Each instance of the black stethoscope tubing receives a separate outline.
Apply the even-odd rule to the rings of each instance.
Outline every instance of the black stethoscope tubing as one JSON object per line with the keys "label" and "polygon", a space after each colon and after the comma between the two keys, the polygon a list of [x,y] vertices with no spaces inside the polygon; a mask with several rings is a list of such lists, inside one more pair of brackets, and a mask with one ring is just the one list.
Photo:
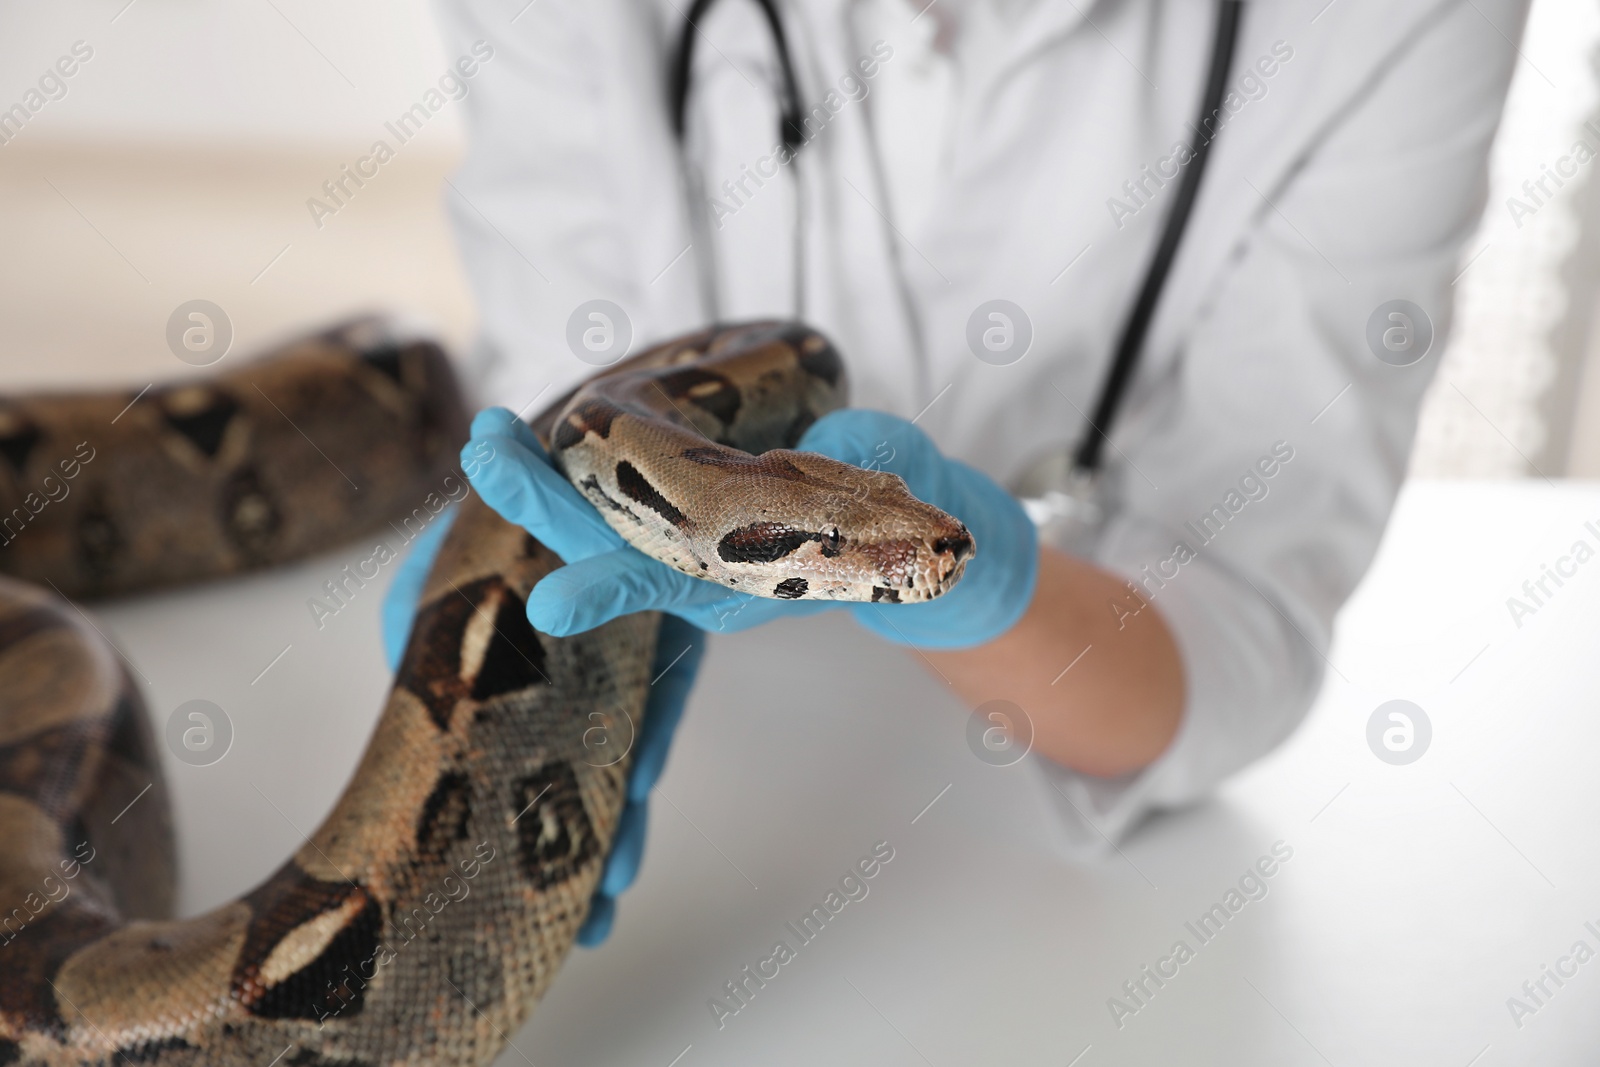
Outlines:
{"label": "black stethoscope tubing", "polygon": [[1139,360],[1143,345],[1195,202],[1214,135],[1207,132],[1207,123],[1220,115],[1241,19],[1241,0],[1221,0],[1203,102],[1195,127],[1194,157],[1187,166],[1143,282],[1126,321],[1089,424],[1072,460],[1076,471],[1097,475],[1103,463],[1103,449]]}
{"label": "black stethoscope tubing", "polygon": [[[693,55],[701,21],[716,0],[694,0],[688,12],[672,59],[668,87],[673,132],[677,143],[686,186],[691,190],[691,209],[699,232],[705,233],[703,196],[698,195],[699,180],[687,158],[687,104],[692,85]],[[781,79],[779,105],[778,136],[791,161],[805,141],[798,84],[783,22],[773,0],[753,0],[764,15],[777,53]],[[805,316],[804,191],[798,165],[792,162],[788,168],[795,184],[794,249],[794,302],[796,318]],[[702,301],[714,319],[718,312],[714,261],[708,248],[698,258],[701,275]]]}
{"label": "black stethoscope tubing", "polygon": [[[1221,0],[1202,105],[1195,127],[1194,157],[1187,165],[1143,281],[1126,320],[1084,437],[1073,453],[1073,468],[1084,475],[1095,476],[1103,465],[1103,450],[1138,364],[1143,346],[1192,212],[1215,134],[1208,132],[1208,123],[1220,116],[1242,15],[1242,0]],[[792,154],[803,144],[799,92],[783,22],[773,0],[753,0],[765,15],[780,66],[779,138]],[[691,71],[698,24],[716,0],[693,0],[672,59],[669,84],[672,125],[681,150],[685,140],[687,104],[692,85]]]}
{"label": "black stethoscope tubing", "polygon": [[[753,0],[765,16],[778,58],[782,82],[780,89],[779,137],[784,146],[793,153],[804,141],[799,91],[785,29],[773,0]],[[715,0],[694,0],[686,16],[671,68],[669,87],[673,132],[681,147],[685,139],[687,104],[692,82],[692,64],[694,48],[699,32],[698,25]]]}

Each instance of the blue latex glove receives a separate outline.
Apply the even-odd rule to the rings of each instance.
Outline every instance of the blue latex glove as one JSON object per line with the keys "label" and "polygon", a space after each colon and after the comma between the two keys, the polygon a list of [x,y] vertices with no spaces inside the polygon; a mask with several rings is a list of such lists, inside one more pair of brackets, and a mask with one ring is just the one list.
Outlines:
{"label": "blue latex glove", "polygon": [[861,624],[890,641],[922,648],[948,649],[978,646],[1004,633],[1021,618],[1031,600],[1037,575],[1037,533],[1018,501],[978,470],[942,456],[929,438],[909,422],[883,413],[863,410],[839,410],[817,421],[801,439],[800,448],[902,476],[913,494],[962,520],[975,537],[977,553],[954,588],[934,601],[910,604],[870,604],[760,598],[683,574],[638,552],[613,531],[580,493],[552,465],[531,430],[506,409],[488,409],[473,420],[473,439],[463,454],[482,454],[484,443],[493,447],[492,459],[477,466],[469,480],[481,496],[504,517],[524,527],[568,563],[540,581],[528,598],[528,616],[535,629],[560,636],[583,632],[620,615],[647,610],[663,611],[707,630],[739,631],[777,617],[849,609]]}
{"label": "blue latex glove", "polygon": [[704,633],[696,627],[671,615],[661,616],[655,660],[651,668],[652,688],[645,707],[644,722],[635,740],[634,759],[628,781],[626,799],[602,877],[591,900],[590,912],[577,935],[578,943],[587,947],[597,947],[609,934],[614,917],[617,897],[635,882],[642,859],[648,820],[649,795],[663,771],[670,744],[680,721],[704,651]]}
{"label": "blue latex glove", "polygon": [[380,623],[385,657],[391,673],[397,671],[407,643],[414,618],[431,567],[457,513],[453,505],[438,515],[435,520],[411,541],[411,547],[385,594],[380,613]]}
{"label": "blue latex glove", "polygon": [[[655,661],[651,669],[652,686],[645,709],[644,722],[634,741],[633,760],[625,801],[611,851],[577,941],[588,948],[598,945],[609,935],[615,913],[615,901],[636,879],[643,853],[648,817],[648,796],[662,772],[673,735],[680,720],[704,650],[704,635],[698,628],[671,615],[662,616]],[[381,624],[385,653],[391,671],[398,669],[427,575],[456,513],[453,507],[442,514],[412,542],[412,547],[386,593],[381,610]]]}

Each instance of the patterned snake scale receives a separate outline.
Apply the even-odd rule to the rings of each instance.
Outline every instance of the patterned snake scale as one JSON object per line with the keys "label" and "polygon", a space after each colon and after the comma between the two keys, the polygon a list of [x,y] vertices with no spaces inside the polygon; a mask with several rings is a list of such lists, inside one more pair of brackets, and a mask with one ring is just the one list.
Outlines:
{"label": "patterned snake scale", "polygon": [[[0,578],[0,1063],[332,1067],[489,1064],[547,989],[585,916],[621,811],[629,759],[597,765],[583,738],[597,708],[641,720],[659,617],[638,613],[564,640],[535,632],[524,615],[527,593],[560,559],[470,495],[430,572],[393,690],[351,781],[321,827],[269,879],[239,899],[192,919],[171,920],[176,866],[168,806],[146,710],[122,660],[69,597],[91,597],[241,572],[301,557],[410,513],[449,476],[466,432],[460,398],[444,352],[377,319],[362,319],[292,344],[224,376],[144,394],[46,395],[0,400],[0,566],[17,580]],[[534,420],[557,463],[626,538],[669,564],[764,596],[925,600],[957,580],[974,545],[959,522],[911,498],[898,478],[780,449],[844,396],[843,362],[825,339],[796,324],[761,323],[719,328],[658,346],[603,372]]]}

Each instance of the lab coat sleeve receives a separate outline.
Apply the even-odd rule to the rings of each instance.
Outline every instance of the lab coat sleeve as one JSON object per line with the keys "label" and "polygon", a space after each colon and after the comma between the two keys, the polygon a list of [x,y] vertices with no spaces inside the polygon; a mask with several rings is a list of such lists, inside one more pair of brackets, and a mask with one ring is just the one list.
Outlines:
{"label": "lab coat sleeve", "polygon": [[[1158,610],[1176,639],[1186,675],[1187,706],[1176,740],[1154,764],[1124,779],[1094,779],[1031,756],[1049,802],[1059,808],[1072,846],[1088,851],[1106,848],[1152,811],[1191,803],[1284,740],[1303,719],[1328,671],[1339,685],[1338,666],[1328,660],[1334,616],[1372,560],[1404,474],[1422,394],[1441,356],[1458,256],[1484,205],[1488,155],[1515,57],[1512,48],[1470,3],[1446,7],[1349,105],[1281,184],[1249,192],[1259,204],[1241,244],[1210,285],[1196,321],[1178,341],[1179,355],[1144,387],[1108,461],[1120,502],[1098,546],[1097,562],[1131,581],[1138,592],[1107,611]],[[1408,368],[1382,363],[1367,343],[1368,321],[1379,306],[1400,297],[1425,309],[1436,332],[1429,355]],[[1514,40],[1520,15],[1495,16]]]}
{"label": "lab coat sleeve", "polygon": [[[597,368],[575,356],[567,342],[568,319],[587,300],[606,299],[623,308],[636,343],[671,325],[652,321],[641,272],[647,243],[671,244],[652,228],[677,224],[679,195],[659,79],[658,27],[651,6],[622,0],[541,0],[517,10],[477,0],[438,0],[436,10],[449,54],[465,54],[481,40],[495,49],[466,100],[468,141],[466,159],[445,190],[447,206],[480,318],[471,368],[476,399],[532,415]],[[670,301],[671,279],[650,295]],[[675,210],[662,210],[657,200],[670,201]]]}

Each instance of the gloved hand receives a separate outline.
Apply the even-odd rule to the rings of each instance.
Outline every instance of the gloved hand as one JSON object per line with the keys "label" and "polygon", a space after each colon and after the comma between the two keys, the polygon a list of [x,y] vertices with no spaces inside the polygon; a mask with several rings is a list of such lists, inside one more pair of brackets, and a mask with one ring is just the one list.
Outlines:
{"label": "gloved hand", "polygon": [[592,897],[590,911],[576,938],[584,947],[596,947],[608,937],[615,913],[616,898],[635,882],[643,854],[648,818],[649,795],[663,771],[671,741],[680,721],[704,651],[704,633],[695,626],[671,615],[661,616],[655,660],[651,668],[652,688],[646,704],[643,725],[634,741],[634,760],[629,776],[625,803],[602,877]]}
{"label": "gloved hand", "polygon": [[[589,948],[598,945],[608,936],[615,914],[615,899],[635,881],[643,853],[648,817],[648,797],[663,769],[670,742],[680,720],[704,650],[704,635],[698,628],[671,615],[662,616],[655,661],[651,669],[652,686],[645,709],[644,722],[634,741],[634,759],[612,850],[576,941]],[[385,654],[391,671],[398,668],[427,575],[456,514],[454,508],[444,512],[417,538],[386,593],[380,612]]]}
{"label": "gloved hand", "polygon": [[414,618],[428,575],[439,550],[456,517],[456,509],[452,506],[440,513],[433,522],[412,540],[411,547],[385,593],[380,612],[380,623],[385,657],[391,673],[397,671],[407,643]]}
{"label": "gloved hand", "polygon": [[914,495],[965,522],[978,548],[961,581],[934,601],[910,604],[870,604],[760,598],[683,574],[640,553],[613,531],[580,493],[554,468],[531,430],[506,409],[488,409],[475,418],[469,450],[492,444],[494,459],[480,465],[470,480],[481,496],[504,517],[524,527],[568,563],[540,581],[528,598],[528,616],[535,629],[560,636],[584,631],[625,613],[660,610],[707,630],[739,631],[780,616],[848,608],[862,625],[893,642],[934,650],[973,647],[1001,635],[1019,620],[1031,600],[1037,575],[1037,534],[1019,503],[980,471],[942,456],[929,438],[909,422],[883,413],[863,410],[839,410],[820,419],[804,435],[799,448],[901,475]]}

